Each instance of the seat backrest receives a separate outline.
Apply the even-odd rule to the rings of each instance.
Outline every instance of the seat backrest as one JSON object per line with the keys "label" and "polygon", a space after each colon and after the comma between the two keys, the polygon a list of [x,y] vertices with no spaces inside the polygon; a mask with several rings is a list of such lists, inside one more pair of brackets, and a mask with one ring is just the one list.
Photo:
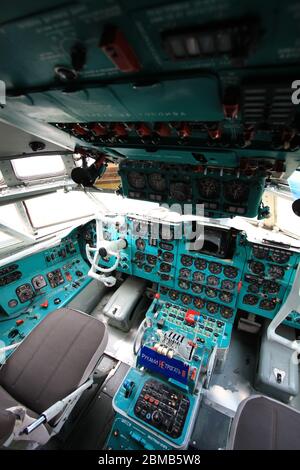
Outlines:
{"label": "seat backrest", "polygon": [[288,406],[268,397],[260,395],[254,395],[241,402],[232,423],[228,444],[228,449],[241,450],[291,450],[300,449],[300,412]]}
{"label": "seat backrest", "polygon": [[57,401],[63,398],[73,391],[89,377],[103,353],[107,343],[107,332],[104,324],[98,320],[90,316],[72,309],[62,308],[46,316],[26,338],[10,357],[0,371],[0,384],[13,398],[38,414],[42,412]]}
{"label": "seat backrest", "polygon": [[0,447],[8,440],[12,433],[14,429],[15,421],[15,415],[9,411],[0,409]]}

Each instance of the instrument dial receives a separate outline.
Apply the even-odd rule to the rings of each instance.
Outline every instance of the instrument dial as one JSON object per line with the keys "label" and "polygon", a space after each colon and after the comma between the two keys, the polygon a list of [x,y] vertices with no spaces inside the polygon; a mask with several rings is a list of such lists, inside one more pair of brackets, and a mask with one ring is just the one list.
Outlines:
{"label": "instrument dial", "polygon": [[256,284],[253,283],[249,284],[249,285],[247,289],[248,292],[254,293],[258,293],[260,288],[259,284]]}
{"label": "instrument dial", "polygon": [[175,290],[171,289],[170,291],[169,289],[169,296],[172,300],[176,301],[174,300],[178,300],[179,296],[179,292]]}
{"label": "instrument dial", "polygon": [[224,266],[224,271],[223,271],[225,276],[231,279],[233,279],[237,277],[238,273],[238,269],[232,266],[226,266],[225,268]]}
{"label": "instrument dial", "polygon": [[226,199],[231,202],[236,203],[243,203],[247,201],[249,193],[249,186],[247,183],[237,180],[233,180],[226,182],[224,185],[224,194]]}
{"label": "instrument dial", "polygon": [[206,304],[206,308],[209,313],[212,314],[216,314],[218,312],[219,306],[219,305],[213,302],[208,301]]}
{"label": "instrument dial", "polygon": [[198,184],[198,191],[200,196],[206,199],[216,199],[219,195],[221,186],[219,181],[215,179],[207,177],[200,180]]}
{"label": "instrument dial", "polygon": [[224,291],[220,293],[219,298],[222,301],[226,303],[228,303],[232,302],[233,298],[233,297],[232,293],[225,291]]}
{"label": "instrument dial", "polygon": [[250,261],[249,266],[249,268],[254,274],[259,275],[263,273],[264,273],[265,267],[263,263],[256,261]]}
{"label": "instrument dial", "polygon": [[275,281],[265,280],[263,283],[262,288],[264,293],[275,294],[277,294],[278,293],[280,289],[280,285],[276,282]]}
{"label": "instrument dial", "polygon": [[183,268],[181,269],[180,269],[179,273],[179,277],[181,278],[188,279],[190,278],[191,270],[187,268]]}
{"label": "instrument dial", "polygon": [[221,315],[223,318],[230,319],[233,315],[233,309],[229,307],[223,306],[221,306]]}
{"label": "instrument dial", "polygon": [[168,263],[172,263],[174,259],[174,254],[169,252],[163,252],[162,257],[163,260]]}
{"label": "instrument dial", "polygon": [[184,290],[188,290],[190,287],[190,282],[180,279],[178,282],[178,286],[182,289]]}
{"label": "instrument dial", "polygon": [[185,266],[191,266],[193,263],[193,258],[187,255],[182,255],[181,258],[181,264]]}
{"label": "instrument dial", "polygon": [[237,284],[233,281],[226,279],[224,280],[223,280],[221,284],[221,288],[225,290],[234,290],[236,285]]}
{"label": "instrument dial", "polygon": [[290,254],[289,252],[281,251],[275,251],[275,250],[269,252],[269,259],[274,262],[280,264],[284,264],[288,262],[290,258]]}
{"label": "instrument dial", "polygon": [[160,173],[150,173],[148,177],[148,182],[151,189],[157,192],[161,192],[165,190],[166,188],[166,180],[164,176]]}
{"label": "instrument dial", "polygon": [[136,247],[139,249],[137,250],[144,251],[145,249],[145,240],[141,238],[138,238],[136,241]]}
{"label": "instrument dial", "polygon": [[153,268],[153,267],[149,265],[145,265],[144,267],[144,271],[150,273],[148,272],[152,272]]}
{"label": "instrument dial", "polygon": [[156,265],[157,260],[156,256],[152,255],[147,255],[146,258],[148,263],[153,266]]}
{"label": "instrument dial", "polygon": [[196,269],[201,270],[205,270],[207,266],[207,261],[204,259],[196,259],[194,262],[194,267],[195,265]]}
{"label": "instrument dial", "polygon": [[182,202],[190,200],[191,196],[191,185],[183,182],[174,182],[170,184],[170,198],[176,201],[178,201]]}
{"label": "instrument dial", "polygon": [[212,262],[210,262],[208,267],[209,271],[214,274],[220,274],[222,271],[222,265],[218,263]]}
{"label": "instrument dial", "polygon": [[171,265],[167,263],[162,262],[160,265],[159,271],[160,270],[162,272],[170,272],[171,270]]}
{"label": "instrument dial", "polygon": [[243,298],[243,303],[245,304],[252,305],[256,305],[258,302],[259,298],[255,295],[250,294],[246,294]]}
{"label": "instrument dial", "polygon": [[195,271],[193,274],[193,280],[196,282],[203,282],[205,278],[205,275],[202,273],[198,271]]}
{"label": "instrument dial", "polygon": [[283,267],[276,265],[270,265],[270,266],[268,270],[268,275],[274,279],[281,279],[283,278],[285,273],[285,269]]}
{"label": "instrument dial", "polygon": [[270,311],[274,309],[275,309],[277,304],[276,299],[264,299],[260,302],[259,307],[264,310]]}
{"label": "instrument dial", "polygon": [[203,288],[201,285],[197,284],[194,284],[193,282],[192,287],[192,291],[197,294],[201,293]]}
{"label": "instrument dial", "polygon": [[129,183],[132,188],[137,189],[143,189],[145,186],[146,182],[144,174],[134,171],[132,171],[128,173],[127,178]]}
{"label": "instrument dial", "polygon": [[181,300],[184,305],[186,305],[190,304],[192,300],[192,296],[187,294],[183,294],[182,296],[181,294]]}
{"label": "instrument dial", "polygon": [[205,290],[206,295],[211,298],[216,298],[217,296],[217,290],[214,289],[209,287],[206,287]]}
{"label": "instrument dial", "polygon": [[207,283],[212,286],[217,286],[219,283],[219,278],[213,275],[209,275],[207,278]]}
{"label": "instrument dial", "polygon": [[138,261],[144,261],[145,257],[145,254],[139,251],[138,250],[135,254],[135,259]]}
{"label": "instrument dial", "polygon": [[196,298],[198,297],[194,298],[193,303],[196,308],[199,309],[203,308],[205,304],[205,300],[201,298]]}

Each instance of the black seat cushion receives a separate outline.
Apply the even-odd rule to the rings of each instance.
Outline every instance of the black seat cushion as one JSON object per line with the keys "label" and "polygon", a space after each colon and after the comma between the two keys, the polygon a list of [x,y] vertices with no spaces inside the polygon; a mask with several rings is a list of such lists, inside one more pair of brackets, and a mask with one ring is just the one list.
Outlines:
{"label": "black seat cushion", "polygon": [[294,409],[286,405],[264,396],[253,396],[243,401],[239,406],[233,421],[229,441],[229,448],[236,450],[300,450],[300,413]]}
{"label": "black seat cushion", "polygon": [[63,398],[76,389],[78,385],[84,383],[92,372],[104,351],[107,343],[107,332],[104,324],[95,318],[72,309],[62,308],[50,314],[34,329],[9,358],[0,371],[0,384],[12,398],[39,414],[57,401]]}

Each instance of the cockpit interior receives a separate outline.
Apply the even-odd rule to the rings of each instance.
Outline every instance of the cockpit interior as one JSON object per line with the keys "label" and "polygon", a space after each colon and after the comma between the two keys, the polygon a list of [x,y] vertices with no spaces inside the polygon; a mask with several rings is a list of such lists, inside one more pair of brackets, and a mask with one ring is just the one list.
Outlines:
{"label": "cockpit interior", "polygon": [[111,456],[132,451],[148,453],[247,450],[300,450],[300,392],[299,388],[300,316],[300,5],[297,1],[177,0],[27,0],[2,0],[0,14],[0,303],[0,450],[103,450]]}

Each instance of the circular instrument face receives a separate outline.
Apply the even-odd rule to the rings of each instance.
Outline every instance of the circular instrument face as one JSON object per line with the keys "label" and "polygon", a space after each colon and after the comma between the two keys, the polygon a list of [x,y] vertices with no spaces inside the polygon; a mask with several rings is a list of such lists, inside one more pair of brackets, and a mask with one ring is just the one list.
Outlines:
{"label": "circular instrument face", "polygon": [[215,199],[219,196],[220,192],[220,182],[217,180],[207,177],[209,178],[204,178],[199,181],[198,186],[198,191],[200,196],[207,199]]}
{"label": "circular instrument face", "polygon": [[181,278],[188,279],[190,277],[191,271],[191,270],[187,268],[184,268],[180,269],[179,273],[179,277]]}
{"label": "circular instrument face", "polygon": [[159,271],[160,270],[162,272],[170,272],[171,270],[171,265],[167,263],[162,262],[160,265]]}
{"label": "circular instrument face", "polygon": [[259,299],[258,298],[256,295],[248,294],[246,294],[243,298],[243,303],[246,304],[251,305],[255,305],[257,304]]}
{"label": "circular instrument face", "polygon": [[237,180],[233,180],[226,182],[224,185],[224,194],[227,200],[231,202],[238,203],[243,203],[247,201],[249,193],[249,187],[247,183]]}
{"label": "circular instrument face", "polygon": [[195,271],[193,274],[193,280],[196,282],[203,282],[205,278],[205,275],[202,273],[198,271]]}
{"label": "circular instrument face", "polygon": [[202,286],[198,284],[192,284],[192,291],[197,294],[201,293],[202,291]]}
{"label": "circular instrument face", "polygon": [[233,309],[229,307],[223,306],[221,306],[221,316],[224,318],[228,319],[232,317],[233,315]]}
{"label": "circular instrument face", "polygon": [[236,285],[236,283],[230,280],[226,279],[224,280],[223,280],[221,284],[221,288],[227,290],[234,290]]}
{"label": "circular instrument face", "polygon": [[166,188],[166,180],[164,176],[162,174],[158,173],[150,173],[148,177],[148,182],[151,189],[157,192],[161,192],[165,190]]}
{"label": "circular instrument face", "polygon": [[11,308],[13,308],[17,306],[18,305],[18,301],[16,299],[12,299],[8,302],[8,306]]}
{"label": "circular instrument face", "polygon": [[146,258],[148,263],[153,266],[156,265],[157,260],[156,256],[152,255],[147,255],[147,257]]}
{"label": "circular instrument face", "polygon": [[142,189],[144,188],[146,183],[145,176],[141,173],[134,171],[132,171],[128,173],[127,178],[129,183],[132,188],[137,189]]}
{"label": "circular instrument face", "polygon": [[249,267],[250,269],[253,273],[258,275],[263,273],[265,268],[263,263],[256,261],[252,261],[249,263]]}
{"label": "circular instrument face", "polygon": [[160,293],[164,295],[165,295],[169,292],[169,288],[165,287],[166,286],[161,286],[160,289]]}
{"label": "circular instrument face", "polygon": [[259,259],[265,259],[267,254],[267,251],[262,247],[258,246],[254,246],[253,249],[253,253],[254,257],[255,257]]}
{"label": "circular instrument face", "polygon": [[188,184],[181,182],[172,182],[174,183],[170,183],[170,198],[177,201],[183,202],[189,200],[191,196],[191,186]]}
{"label": "circular instrument face", "polygon": [[193,262],[193,258],[187,255],[182,255],[181,258],[181,264],[185,266],[191,266]]}
{"label": "circular instrument face", "polygon": [[141,261],[143,261],[145,258],[145,254],[139,251],[137,251],[135,255],[136,260]]}
{"label": "circular instrument face", "polygon": [[194,262],[194,267],[195,265],[196,269],[201,270],[205,270],[207,266],[207,261],[204,259],[203,259],[199,258],[201,259],[196,259]]}
{"label": "circular instrument face", "polygon": [[219,305],[213,302],[207,302],[206,307],[207,311],[211,314],[216,314],[218,312],[219,306]]}
{"label": "circular instrument face", "polygon": [[283,267],[276,265],[270,265],[270,266],[268,270],[268,275],[274,279],[281,279],[283,278],[285,273],[285,269]]}
{"label": "circular instrument face", "polygon": [[211,298],[216,298],[217,296],[217,291],[215,289],[208,287],[206,287],[205,290],[206,295]]}
{"label": "circular instrument face", "polygon": [[259,284],[253,284],[255,283],[251,284],[253,283],[249,284],[248,288],[247,289],[248,292],[257,293],[258,293],[260,288]]}
{"label": "circular instrument face", "polygon": [[218,277],[217,277],[213,275],[209,275],[207,278],[207,283],[212,286],[217,286],[219,284],[219,280]]}
{"label": "circular instrument face", "polygon": [[232,266],[226,266],[224,269],[224,275],[229,278],[232,279],[236,278],[238,274],[238,269]]}
{"label": "circular instrument face", "polygon": [[219,298],[222,301],[226,303],[230,303],[232,301],[233,297],[232,293],[224,291],[220,293]]}
{"label": "circular instrument face", "polygon": [[205,300],[204,300],[200,298],[194,298],[193,303],[196,308],[199,309],[203,308],[205,304]]}
{"label": "circular instrument face", "polygon": [[174,259],[174,254],[169,252],[163,252],[162,257],[162,258],[165,262],[172,263]]}
{"label": "circular instrument face", "polygon": [[280,289],[280,285],[274,281],[266,280],[263,282],[263,286],[262,286],[264,294],[265,293],[274,294],[278,293]]}
{"label": "circular instrument face", "polygon": [[275,299],[264,299],[260,302],[259,306],[261,309],[270,311],[271,310],[275,309],[277,303]]}
{"label": "circular instrument face", "polygon": [[144,239],[140,238],[139,237],[136,241],[136,247],[139,249],[137,250],[144,251],[145,247],[145,243]]}
{"label": "circular instrument face", "polygon": [[182,296],[181,294],[181,300],[184,305],[186,305],[190,304],[192,300],[192,296],[187,294],[183,294]]}
{"label": "circular instrument face", "polygon": [[179,296],[179,292],[175,290],[171,289],[170,291],[169,289],[169,297],[173,300],[178,300]]}
{"label": "circular instrument face", "polygon": [[190,287],[190,282],[180,279],[178,282],[178,286],[182,289],[184,290],[188,290]]}
{"label": "circular instrument face", "polygon": [[269,259],[274,262],[281,264],[284,264],[288,262],[290,258],[290,253],[282,251],[270,251],[269,254]]}
{"label": "circular instrument face", "polygon": [[214,274],[220,274],[222,271],[222,265],[218,264],[220,263],[211,262],[208,267],[209,271]]}
{"label": "circular instrument face", "polygon": [[149,265],[145,265],[144,267],[144,271],[149,273],[150,272],[152,271],[153,267]]}

